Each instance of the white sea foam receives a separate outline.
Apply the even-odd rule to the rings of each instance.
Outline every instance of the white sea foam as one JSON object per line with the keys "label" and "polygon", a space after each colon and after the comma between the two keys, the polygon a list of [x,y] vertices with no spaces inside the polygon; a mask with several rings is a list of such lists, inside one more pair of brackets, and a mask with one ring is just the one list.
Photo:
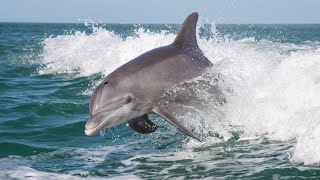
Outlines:
{"label": "white sea foam", "polygon": [[[218,121],[214,113],[206,112],[213,115],[207,121],[208,123],[212,117],[215,122],[203,129],[212,129],[227,140],[233,131],[242,132],[242,138],[264,135],[273,140],[285,141],[297,139],[295,149],[292,153],[291,160],[308,164],[320,163],[320,50],[319,43],[307,43],[300,45],[285,43],[278,43],[265,40],[258,41],[252,37],[236,41],[215,36],[215,38],[199,40],[199,45],[205,54],[215,65],[214,71],[221,74],[227,102],[219,111],[223,111],[223,116],[219,116]],[[87,76],[97,73],[108,74],[121,65],[142,53],[153,48],[170,44],[176,35],[164,32],[155,33],[141,28],[137,30],[135,35],[124,39],[118,35],[102,28],[95,28],[93,33],[88,35],[83,32],[76,32],[72,34],[46,38],[43,42],[43,53],[40,62],[43,66],[38,72],[42,74],[54,73],[77,73],[81,76]],[[186,112],[186,117],[190,117],[189,126],[196,128],[199,121],[192,119],[198,116]],[[218,34],[213,27],[213,34]]]}
{"label": "white sea foam", "polygon": [[82,76],[86,76],[98,73],[105,73],[107,74],[111,72],[121,65],[142,53],[157,47],[165,45],[172,41],[175,36],[172,34],[168,35],[164,32],[158,34],[150,32],[142,28],[138,29],[137,30],[134,36],[130,36],[124,39],[114,33],[101,28],[93,27],[93,33],[88,35],[84,32],[77,31],[72,35],[60,35],[53,37],[46,38],[43,42],[43,50],[41,62],[45,67],[39,70],[39,74],[58,73],[78,73]]}
{"label": "white sea foam", "polygon": [[[17,179],[40,180],[51,180],[60,179],[64,180],[93,179],[101,179],[101,177],[93,176],[91,172],[79,169],[65,172],[61,173],[61,169],[57,169],[57,167],[53,166],[50,168],[51,172],[47,172],[47,170],[38,170],[32,167],[31,163],[35,161],[46,161],[47,158],[53,156],[66,155],[71,156],[67,159],[73,160],[73,166],[76,161],[80,167],[88,169],[92,168],[101,163],[105,160],[105,155],[118,148],[124,148],[117,146],[100,146],[102,147],[84,148],[65,148],[45,154],[38,156],[31,156],[31,159],[23,157],[17,156],[10,156],[7,158],[0,158],[0,162],[1,166],[0,171],[0,179]],[[119,180],[125,180],[130,179],[135,180],[142,179],[137,176],[125,173],[122,173],[121,176],[111,177],[105,177],[102,179]],[[104,173],[102,171],[98,173]]]}
{"label": "white sea foam", "polygon": [[[187,147],[181,150],[146,154],[140,154],[120,162],[128,166],[135,168],[145,165],[151,166],[159,171],[158,174],[167,179],[172,178],[173,174],[172,172],[179,170],[184,173],[179,175],[182,177],[195,175],[195,179],[204,179],[203,175],[209,179],[213,177],[217,178],[222,174],[221,179],[225,179],[224,174],[227,172],[228,176],[233,177],[235,173],[241,178],[245,179],[253,174],[262,172],[276,167],[278,168],[287,167],[287,165],[276,164],[267,162],[273,161],[274,158],[281,159],[286,159],[286,150],[292,149],[289,144],[285,145],[269,144],[267,149],[263,143],[264,138],[251,138],[253,137],[237,141],[239,142],[233,146],[222,146],[215,144],[223,142],[221,139],[213,138],[207,138],[211,141],[200,142],[194,141],[190,141],[185,144]],[[203,172],[202,176],[193,172],[199,168]],[[173,163],[162,163],[164,162],[175,162]],[[277,154],[276,156],[272,154]]]}
{"label": "white sea foam", "polygon": [[1,166],[2,166],[0,170],[0,178],[3,179],[20,179],[37,180],[48,179],[46,180],[56,179],[60,179],[64,180],[71,179],[82,179],[84,178],[72,176],[67,174],[61,174],[50,172],[46,172],[37,170],[30,167],[30,165],[27,160],[21,157],[10,157],[8,158],[4,158],[0,159]]}

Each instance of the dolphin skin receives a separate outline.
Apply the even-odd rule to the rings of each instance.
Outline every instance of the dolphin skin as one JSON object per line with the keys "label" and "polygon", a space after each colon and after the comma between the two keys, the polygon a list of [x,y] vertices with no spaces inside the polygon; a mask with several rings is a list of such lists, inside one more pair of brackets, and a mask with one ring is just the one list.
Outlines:
{"label": "dolphin skin", "polygon": [[102,129],[112,127],[122,123],[128,122],[130,127],[136,132],[145,134],[154,132],[159,127],[148,119],[147,113],[156,113],[171,124],[187,135],[200,141],[193,133],[177,121],[178,120],[161,105],[161,99],[165,98],[165,91],[177,84],[201,76],[207,68],[212,66],[212,63],[204,56],[197,43],[196,34],[196,25],[198,18],[198,13],[194,12],[187,17],[179,31],[177,36],[172,44],[151,50],[137,57],[123,65],[110,74],[97,86],[92,95],[90,101],[90,113],[91,117],[87,122],[85,126],[85,135],[92,136]]}

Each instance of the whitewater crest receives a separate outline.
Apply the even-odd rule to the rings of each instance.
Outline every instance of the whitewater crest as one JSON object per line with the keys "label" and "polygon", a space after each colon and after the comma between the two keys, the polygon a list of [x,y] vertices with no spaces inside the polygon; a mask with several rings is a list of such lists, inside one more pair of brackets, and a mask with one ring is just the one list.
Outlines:
{"label": "whitewater crest", "polygon": [[156,47],[168,44],[174,40],[175,35],[173,34],[166,35],[166,31],[159,34],[151,32],[142,28],[137,29],[133,35],[123,38],[119,35],[116,34],[101,27],[92,26],[93,33],[89,34],[85,32],[77,31],[71,34],[45,38],[43,42],[43,51],[40,62],[44,65],[39,71],[40,74],[77,74],[80,76],[89,76],[97,73],[108,74],[123,64],[140,54]]}
{"label": "whitewater crest", "polygon": [[[242,138],[258,136],[265,136],[271,140],[282,141],[296,140],[295,147],[289,158],[293,162],[302,162],[307,165],[320,163],[320,48],[319,43],[305,43],[301,45],[274,42],[266,40],[257,40],[253,37],[236,40],[220,36],[213,24],[208,30],[212,34],[207,38],[200,38],[198,43],[206,56],[214,64],[213,73],[218,73],[223,81],[221,86],[228,102],[216,111],[211,112],[209,103],[205,109],[196,110],[185,106],[185,110],[189,108],[191,113],[180,114],[181,119],[185,119],[187,126],[193,128],[198,134],[202,133],[204,138],[213,132],[219,134],[225,141],[231,137],[233,132],[239,132]],[[135,57],[151,49],[169,44],[174,40],[175,34],[164,31],[158,32],[153,32],[143,28],[138,28],[133,35],[124,38],[117,34],[100,27],[94,27],[91,35],[79,31],[69,34],[45,38],[43,42],[43,50],[39,63],[43,66],[39,70],[39,74],[76,74],[83,77],[98,73],[106,75]],[[205,96],[204,90],[197,90],[197,96]],[[220,115],[215,115],[218,111]]]}

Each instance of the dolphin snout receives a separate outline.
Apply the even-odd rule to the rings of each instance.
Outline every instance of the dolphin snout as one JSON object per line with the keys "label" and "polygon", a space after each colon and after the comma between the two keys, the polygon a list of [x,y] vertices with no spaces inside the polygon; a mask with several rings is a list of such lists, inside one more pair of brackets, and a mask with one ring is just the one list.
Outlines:
{"label": "dolphin snout", "polygon": [[97,114],[93,116],[89,119],[85,125],[85,133],[87,136],[91,136],[97,133],[101,128],[97,127],[100,125],[101,126],[103,122],[103,126],[107,126],[108,124],[109,123],[104,120],[109,116],[104,113],[100,113],[98,114]]}
{"label": "dolphin snout", "polygon": [[92,121],[91,122],[91,118],[90,120],[86,122],[85,127],[86,130],[92,129],[98,126],[99,124],[99,123]]}

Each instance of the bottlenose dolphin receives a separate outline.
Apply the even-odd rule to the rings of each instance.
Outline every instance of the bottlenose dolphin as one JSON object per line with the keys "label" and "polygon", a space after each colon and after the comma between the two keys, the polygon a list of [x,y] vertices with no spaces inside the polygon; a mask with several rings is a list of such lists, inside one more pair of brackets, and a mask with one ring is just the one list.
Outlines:
{"label": "bottlenose dolphin", "polygon": [[200,140],[193,133],[177,121],[177,119],[166,109],[161,105],[161,99],[166,98],[165,94],[166,90],[175,85],[202,75],[208,67],[212,67],[212,63],[204,56],[197,43],[196,34],[196,25],[198,18],[198,13],[194,12],[187,17],[179,31],[173,43],[169,45],[151,50],[137,57],[118,68],[110,74],[97,86],[92,95],[90,101],[90,113],[91,117],[87,122],[85,126],[85,134],[89,136],[96,134],[101,129],[112,127],[128,121],[130,127],[135,131],[141,133],[150,133],[155,131],[158,127],[148,119],[147,113],[155,113],[159,115],[164,119],[184,133],[193,138]]}

